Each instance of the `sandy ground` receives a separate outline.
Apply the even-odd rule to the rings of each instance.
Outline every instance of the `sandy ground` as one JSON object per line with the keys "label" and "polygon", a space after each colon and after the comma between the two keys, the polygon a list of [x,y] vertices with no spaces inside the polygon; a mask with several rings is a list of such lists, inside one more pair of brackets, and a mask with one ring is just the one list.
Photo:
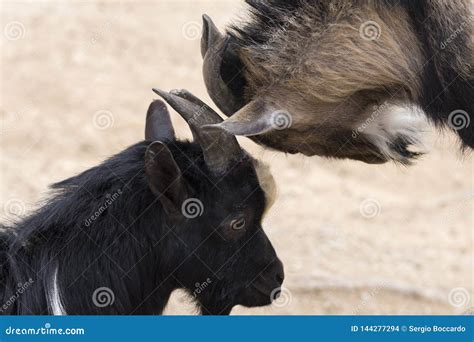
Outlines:
{"label": "sandy ground", "polygon": [[[330,161],[315,157],[288,156],[264,150],[246,139],[241,140],[242,144],[255,155],[269,162],[279,186],[279,199],[265,222],[265,228],[285,266],[286,278],[284,296],[270,307],[256,309],[236,308],[232,313],[247,314],[449,314],[462,313],[473,307],[473,235],[474,219],[473,158],[458,153],[455,140],[449,135],[427,134],[427,140],[432,152],[410,168],[393,165],[371,166],[349,161]],[[221,28],[244,12],[240,1],[155,1],[138,2],[52,1],[1,1],[1,141],[0,214],[3,223],[13,215],[26,213],[46,192],[48,184],[79,172],[98,163],[106,157],[141,139],[146,108],[154,96],[150,89],[155,86],[165,89],[186,87],[210,103],[202,82],[199,46],[201,12],[210,14]],[[194,312],[190,301],[178,291],[166,311],[170,314]],[[185,123],[173,112],[173,118],[179,136],[190,137]]]}

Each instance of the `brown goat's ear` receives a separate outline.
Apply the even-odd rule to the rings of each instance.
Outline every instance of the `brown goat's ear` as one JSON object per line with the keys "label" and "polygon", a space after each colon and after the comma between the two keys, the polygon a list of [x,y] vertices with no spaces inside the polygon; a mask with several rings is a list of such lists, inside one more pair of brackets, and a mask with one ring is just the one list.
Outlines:
{"label": "brown goat's ear", "polygon": [[149,186],[152,192],[158,197],[168,214],[178,214],[182,199],[185,197],[185,186],[181,171],[175,161],[171,152],[165,144],[159,141],[154,141],[147,149],[145,155],[145,171]]}

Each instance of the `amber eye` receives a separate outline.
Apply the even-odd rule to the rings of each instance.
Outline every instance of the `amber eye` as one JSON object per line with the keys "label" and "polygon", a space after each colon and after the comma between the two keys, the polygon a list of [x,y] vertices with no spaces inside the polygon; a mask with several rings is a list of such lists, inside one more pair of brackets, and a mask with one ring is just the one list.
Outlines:
{"label": "amber eye", "polygon": [[232,220],[230,223],[232,229],[235,230],[241,230],[245,228],[246,220],[245,222],[245,217],[240,217],[240,218]]}

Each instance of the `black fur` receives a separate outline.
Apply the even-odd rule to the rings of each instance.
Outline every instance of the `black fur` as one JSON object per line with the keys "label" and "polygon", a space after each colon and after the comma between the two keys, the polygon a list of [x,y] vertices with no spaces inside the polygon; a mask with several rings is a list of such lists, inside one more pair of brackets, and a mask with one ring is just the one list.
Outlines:
{"label": "black fur", "polygon": [[[292,12],[298,10],[307,0],[304,1],[300,0],[293,1],[277,0],[269,0],[265,1],[257,0],[246,0],[246,2],[250,7],[250,12],[252,20],[249,24],[241,27],[235,25],[230,28],[229,32],[240,46],[259,45],[266,43],[271,37],[270,35],[272,31],[271,28],[283,26]],[[313,1],[315,6],[320,6],[319,1]]]}
{"label": "black fur", "polygon": [[[250,157],[244,156],[221,180],[212,176],[204,163],[201,148],[195,143],[173,141],[166,143],[182,173],[188,198],[198,198],[203,204],[203,215],[190,219],[183,216],[170,218],[163,209],[160,196],[156,196],[150,189],[144,169],[144,155],[150,142],[144,141],[130,147],[99,165],[73,177],[53,185],[54,195],[32,215],[13,226],[0,230],[1,297],[4,304],[0,309],[3,314],[52,314],[48,297],[56,268],[62,304],[67,314],[161,314],[172,291],[178,288],[185,288],[204,314],[228,314],[235,304],[254,306],[270,304],[270,292],[282,284],[282,266],[260,224],[266,201],[258,180]],[[94,292],[102,287],[110,288],[114,301],[107,306],[96,305],[95,301],[103,304]],[[245,229],[236,233],[230,228],[229,221],[237,217],[244,217],[246,221]]]}
{"label": "black fur", "polygon": [[[425,63],[421,76],[422,92],[418,102],[428,116],[436,125],[444,125],[448,123],[449,115],[457,110],[462,110],[468,114],[471,124],[458,130],[457,131],[463,143],[468,146],[474,148],[474,126],[472,122],[474,110],[474,80],[472,72],[472,52],[469,48],[471,38],[469,29],[464,29],[458,32],[446,48],[442,48],[443,43],[457,30],[464,24],[469,25],[469,13],[457,12],[459,13],[436,13],[429,1],[391,0],[384,0],[392,6],[398,5],[405,8],[411,19],[425,55]],[[471,72],[469,77],[461,76],[453,61],[462,58],[468,63]],[[448,23],[439,17],[445,15],[450,17],[449,26],[440,24],[441,21]]]}

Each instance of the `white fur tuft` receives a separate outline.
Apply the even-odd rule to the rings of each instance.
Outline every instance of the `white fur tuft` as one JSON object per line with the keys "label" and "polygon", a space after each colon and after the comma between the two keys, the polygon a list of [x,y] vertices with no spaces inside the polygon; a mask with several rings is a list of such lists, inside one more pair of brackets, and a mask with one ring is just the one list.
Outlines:
{"label": "white fur tuft", "polygon": [[53,275],[47,288],[47,298],[51,313],[54,315],[67,315],[61,300],[61,296],[58,284],[58,266],[54,270]]}
{"label": "white fur tuft", "polygon": [[410,151],[421,153],[427,153],[427,148],[422,139],[423,133],[428,132],[429,126],[425,116],[420,110],[392,105],[385,105],[386,107],[381,106],[372,116],[372,120],[368,120],[363,133],[368,140],[372,142],[372,144],[378,148],[379,152],[388,159],[398,161],[402,163],[407,163],[407,157],[401,154],[394,146],[394,142],[398,139],[402,139],[410,145]]}

